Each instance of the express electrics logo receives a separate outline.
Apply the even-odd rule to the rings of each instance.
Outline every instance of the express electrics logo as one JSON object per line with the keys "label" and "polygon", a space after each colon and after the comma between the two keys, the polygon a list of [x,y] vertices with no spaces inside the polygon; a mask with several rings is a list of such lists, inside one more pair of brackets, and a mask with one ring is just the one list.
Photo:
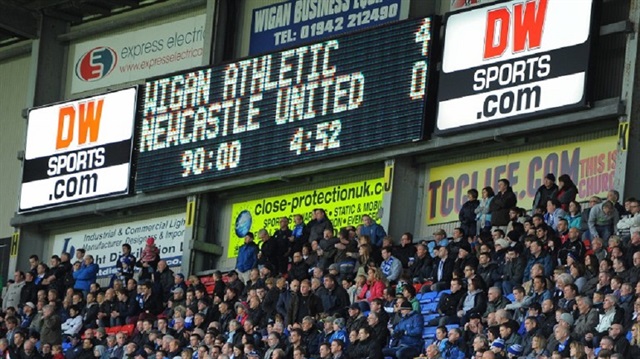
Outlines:
{"label": "express electrics logo", "polygon": [[75,68],[76,76],[83,81],[90,82],[99,80],[109,75],[115,67],[117,62],[117,54],[111,47],[97,47],[88,51],[79,58]]}

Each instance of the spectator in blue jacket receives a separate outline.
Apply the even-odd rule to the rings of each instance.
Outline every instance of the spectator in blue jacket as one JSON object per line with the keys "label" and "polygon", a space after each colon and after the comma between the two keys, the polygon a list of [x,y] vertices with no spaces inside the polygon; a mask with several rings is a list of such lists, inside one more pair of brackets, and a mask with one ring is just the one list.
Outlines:
{"label": "spectator in blue jacket", "polygon": [[85,294],[89,292],[91,284],[96,282],[97,275],[99,270],[99,266],[95,263],[92,255],[85,255],[82,266],[73,273],[73,276],[75,280],[74,289],[82,290]]}
{"label": "spectator in blue jacket", "polygon": [[405,300],[400,306],[401,319],[395,327],[392,336],[394,339],[391,347],[383,349],[383,356],[401,359],[411,359],[419,355],[424,346],[422,336],[424,321],[422,314],[413,311],[412,305],[409,301]]}
{"label": "spectator in blue jacket", "polygon": [[363,224],[360,230],[360,235],[367,235],[371,240],[371,244],[376,248],[381,248],[383,240],[386,235],[386,233],[383,227],[374,222],[372,218],[368,215],[363,215],[362,220]]}
{"label": "spectator in blue jacket", "polygon": [[535,239],[537,240],[532,241],[529,248],[531,254],[528,261],[524,274],[524,281],[531,280],[530,275],[532,267],[537,263],[542,264],[544,268],[544,277],[550,277],[552,273],[553,269],[552,263],[551,259],[549,255],[543,251],[543,243],[539,239]]}
{"label": "spectator in blue jacket", "polygon": [[259,250],[257,245],[253,242],[254,236],[252,232],[249,232],[244,238],[244,245],[240,246],[237,259],[236,265],[236,269],[239,273],[239,277],[242,281],[246,283],[249,279],[249,274],[252,269],[257,267],[257,255]]}

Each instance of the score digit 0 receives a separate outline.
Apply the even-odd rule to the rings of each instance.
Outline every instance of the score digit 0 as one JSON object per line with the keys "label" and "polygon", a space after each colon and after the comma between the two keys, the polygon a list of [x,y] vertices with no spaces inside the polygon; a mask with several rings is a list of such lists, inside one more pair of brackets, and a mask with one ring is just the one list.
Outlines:
{"label": "score digit 0", "polygon": [[241,148],[241,144],[239,140],[227,143],[223,143],[219,145],[216,158],[216,165],[218,172],[227,168],[236,168],[240,161]]}

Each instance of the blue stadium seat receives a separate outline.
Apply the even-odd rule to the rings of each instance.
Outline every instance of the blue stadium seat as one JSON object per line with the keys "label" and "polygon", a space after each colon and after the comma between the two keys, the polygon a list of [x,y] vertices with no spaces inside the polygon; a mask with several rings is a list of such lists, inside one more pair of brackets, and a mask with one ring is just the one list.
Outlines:
{"label": "blue stadium seat", "polygon": [[508,293],[510,294],[506,295],[506,298],[510,300],[512,302],[516,301],[515,300],[515,297],[513,293]]}
{"label": "blue stadium seat", "polygon": [[435,300],[436,302],[440,300],[441,297],[445,294],[451,294],[451,291],[449,290],[444,290],[439,292],[438,293],[438,294]]}
{"label": "blue stadium seat", "polygon": [[626,337],[627,340],[630,341],[632,340],[632,332],[630,331],[628,331]]}
{"label": "blue stadium seat", "polygon": [[428,314],[424,315],[424,325],[427,326],[427,323],[432,320],[440,317],[441,315],[437,313],[433,313],[435,314]]}
{"label": "blue stadium seat", "polygon": [[436,334],[437,327],[435,326],[431,326],[429,327],[425,327],[423,331],[423,336],[422,334],[423,339],[434,339]]}
{"label": "blue stadium seat", "polygon": [[429,292],[422,294],[422,296],[418,299],[421,304],[427,304],[435,301],[435,300],[438,296],[438,292]]}
{"label": "blue stadium seat", "polygon": [[433,303],[423,304],[421,306],[421,314],[425,315],[427,314],[431,314],[436,312],[437,306],[438,303],[432,302]]}

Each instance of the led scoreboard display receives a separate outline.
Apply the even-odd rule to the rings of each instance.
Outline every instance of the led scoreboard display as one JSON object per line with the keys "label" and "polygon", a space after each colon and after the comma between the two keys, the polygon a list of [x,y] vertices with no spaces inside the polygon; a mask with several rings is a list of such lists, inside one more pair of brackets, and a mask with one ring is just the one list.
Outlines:
{"label": "led scoreboard display", "polygon": [[432,19],[425,18],[412,20],[223,65],[205,68],[149,81],[145,84],[138,145],[137,191],[150,191],[175,185],[183,185],[248,172],[289,166],[304,162],[323,160],[391,145],[411,142],[422,138],[432,33]]}

